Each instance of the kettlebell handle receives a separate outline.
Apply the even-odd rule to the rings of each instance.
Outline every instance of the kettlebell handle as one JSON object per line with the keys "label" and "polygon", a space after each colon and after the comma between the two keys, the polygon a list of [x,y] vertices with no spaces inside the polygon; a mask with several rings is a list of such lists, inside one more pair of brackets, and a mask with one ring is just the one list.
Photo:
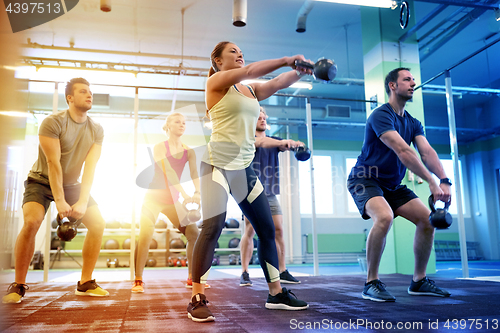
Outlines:
{"label": "kettlebell handle", "polygon": [[58,225],[61,226],[62,224],[66,222],[73,223],[78,227],[81,223],[81,219],[76,219],[72,217],[63,217],[62,219],[58,213],[56,219]]}
{"label": "kettlebell handle", "polygon": [[[434,197],[432,193],[429,197],[428,202],[430,208],[433,213],[437,211],[436,210],[434,202]],[[444,208],[447,212],[451,203],[450,201],[446,202],[445,201],[445,206]]]}
{"label": "kettlebell handle", "polygon": [[[184,200],[183,204],[185,208],[189,211],[193,210],[198,211],[202,210],[201,209],[201,205],[193,201],[187,202],[187,200]],[[186,206],[189,204],[194,204],[198,206],[196,209],[190,209]]]}
{"label": "kettlebell handle", "polygon": [[314,69],[314,65],[308,62],[307,62],[300,60],[296,60],[295,62],[295,66],[297,67],[301,67],[310,69]]}

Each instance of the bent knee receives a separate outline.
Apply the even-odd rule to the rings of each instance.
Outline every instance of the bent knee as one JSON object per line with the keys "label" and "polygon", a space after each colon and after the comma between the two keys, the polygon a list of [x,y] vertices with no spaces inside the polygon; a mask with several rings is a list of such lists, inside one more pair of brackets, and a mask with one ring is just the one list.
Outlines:
{"label": "bent knee", "polygon": [[386,213],[382,214],[381,214],[375,218],[373,218],[374,222],[374,226],[381,228],[387,231],[389,230],[392,224],[394,218],[392,214]]}

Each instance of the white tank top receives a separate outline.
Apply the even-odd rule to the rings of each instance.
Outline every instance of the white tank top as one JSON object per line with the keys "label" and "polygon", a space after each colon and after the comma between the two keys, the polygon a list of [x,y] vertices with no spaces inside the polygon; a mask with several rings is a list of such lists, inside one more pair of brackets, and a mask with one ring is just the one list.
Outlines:
{"label": "white tank top", "polygon": [[[205,163],[227,170],[237,170],[244,169],[250,165],[253,160],[255,151],[255,132],[257,121],[260,111],[260,106],[256,98],[249,98],[238,91],[233,84],[228,90],[225,96],[217,103],[213,106],[209,112],[212,123],[212,132],[208,147],[207,152],[202,159]],[[253,95],[253,90],[249,87],[252,93]]]}

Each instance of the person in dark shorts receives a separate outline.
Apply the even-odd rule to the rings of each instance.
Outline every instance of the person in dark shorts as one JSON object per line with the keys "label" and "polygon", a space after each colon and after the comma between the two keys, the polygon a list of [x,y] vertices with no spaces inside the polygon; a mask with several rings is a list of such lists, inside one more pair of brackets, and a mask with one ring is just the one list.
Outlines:
{"label": "person in dark shorts", "polygon": [[[252,165],[264,188],[265,194],[269,202],[271,213],[275,228],[275,240],[278,254],[280,278],[280,283],[296,284],[301,283],[286,269],[285,256],[285,244],[283,230],[283,215],[278,198],[276,196],[280,194],[279,173],[279,165],[278,154],[282,151],[290,150],[296,147],[305,145],[301,142],[292,140],[284,140],[278,137],[274,137],[266,136],[265,132],[267,128],[267,115],[264,108],[261,107],[255,134],[256,138],[255,146],[256,146],[255,156]],[[248,269],[254,246],[253,239],[255,232],[249,220],[245,216],[245,231],[241,238],[240,249],[242,272],[240,279],[240,286],[252,286],[249,274]]]}
{"label": "person in dark shorts", "polygon": [[[2,298],[2,303],[20,303],[27,289],[26,278],[35,246],[35,238],[49,206],[54,201],[60,218],[69,217],[79,220],[88,228],[82,251],[83,264],[81,278],[77,284],[76,295],[85,296],[108,296],[108,292],[100,287],[91,277],[99,255],[105,224],[96,203],[90,195],[96,165],[100,157],[103,138],[103,128],[87,115],[92,106],[92,95],[88,81],[82,78],[74,78],[67,83],[65,93],[69,109],[53,114],[44,119],[39,128],[39,149],[38,158],[28,175],[23,200],[23,210],[24,224],[17,238],[15,248],[15,282],[10,285],[6,295]],[[85,164],[80,184],[79,179],[84,164]]]}
{"label": "person in dark shorts", "polygon": [[[385,88],[390,101],[375,109],[367,120],[362,150],[348,178],[347,187],[364,219],[373,218],[373,224],[367,240],[367,279],[362,295],[364,299],[381,302],[395,301],[395,297],[386,290],[378,275],[381,257],[384,250],[386,238],[395,217],[401,216],[415,224],[414,250],[415,262],[414,275],[407,292],[411,295],[424,295],[446,297],[450,296],[449,292],[439,287],[431,280],[426,277],[426,269],[433,245],[434,229],[429,221],[430,211],[413,192],[401,183],[407,168],[427,182],[435,200],[447,202],[451,200],[450,188],[451,184],[435,151],[429,144],[424,135],[422,124],[404,109],[407,101],[413,97],[415,82],[409,68],[397,68],[388,73],[385,79]],[[410,146],[411,142],[417,149],[422,160]],[[439,185],[433,178],[431,172],[441,180]]]}

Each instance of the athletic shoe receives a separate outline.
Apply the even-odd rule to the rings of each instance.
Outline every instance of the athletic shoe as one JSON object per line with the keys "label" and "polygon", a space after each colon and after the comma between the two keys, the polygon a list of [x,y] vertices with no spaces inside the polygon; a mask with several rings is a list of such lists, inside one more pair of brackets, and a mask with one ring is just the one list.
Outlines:
{"label": "athletic shoe", "polygon": [[95,279],[86,282],[82,284],[78,280],[77,289],[75,292],[75,295],[84,296],[97,296],[99,297],[104,296],[108,296],[109,292],[103,289],[96,283]]}
{"label": "athletic shoe", "polygon": [[[193,287],[193,283],[191,278],[188,278],[186,283],[185,286],[187,288],[191,289]],[[205,285],[205,289],[210,289],[211,287],[207,282]]]}
{"label": "athletic shoe", "polygon": [[301,283],[301,282],[291,275],[287,269],[281,273],[280,274],[280,281],[281,283],[292,284],[297,284]]}
{"label": "athletic shoe", "polygon": [[188,318],[189,318],[196,322],[207,322],[216,320],[212,314],[207,305],[209,302],[204,294],[196,294],[192,299],[187,308],[188,314]]}
{"label": "athletic shoe", "polygon": [[385,284],[378,279],[376,279],[369,282],[365,283],[364,289],[362,293],[363,298],[378,302],[393,302],[396,300],[395,297],[390,294],[385,288]]}
{"label": "athletic shoe", "polygon": [[21,303],[22,300],[25,294],[25,291],[29,289],[28,285],[24,284],[18,284],[14,282],[9,286],[7,290],[7,294],[2,298],[2,303],[6,304],[9,303]]}
{"label": "athletic shoe", "polygon": [[132,293],[144,293],[144,287],[145,283],[141,280],[135,280],[132,289],[131,288]]}
{"label": "athletic shoe", "polygon": [[267,309],[288,310],[305,310],[310,306],[305,302],[297,299],[295,295],[291,291],[286,289],[287,288],[282,288],[282,292],[277,294],[273,296],[269,294],[265,306]]}
{"label": "athletic shoe", "polygon": [[451,294],[447,290],[439,288],[434,281],[425,277],[417,282],[411,281],[410,287],[408,289],[408,293],[411,295],[434,296],[441,297],[449,297]]}
{"label": "athletic shoe", "polygon": [[241,274],[240,281],[240,286],[252,286],[252,281],[250,280],[249,273],[245,271]]}

